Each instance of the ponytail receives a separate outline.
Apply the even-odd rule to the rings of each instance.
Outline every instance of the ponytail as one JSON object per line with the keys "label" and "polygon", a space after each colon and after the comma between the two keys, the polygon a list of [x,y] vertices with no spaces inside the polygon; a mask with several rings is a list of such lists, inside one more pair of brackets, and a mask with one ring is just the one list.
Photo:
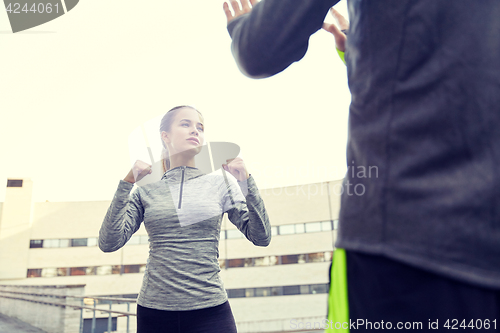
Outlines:
{"label": "ponytail", "polygon": [[170,169],[170,163],[168,149],[165,147],[163,147],[161,155],[162,165],[163,173],[164,173]]}

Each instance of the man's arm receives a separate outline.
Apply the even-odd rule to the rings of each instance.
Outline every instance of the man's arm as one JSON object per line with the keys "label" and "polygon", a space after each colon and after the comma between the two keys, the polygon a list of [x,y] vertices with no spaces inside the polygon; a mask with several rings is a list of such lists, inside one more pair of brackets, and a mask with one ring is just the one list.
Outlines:
{"label": "man's arm", "polygon": [[[301,59],[307,51],[309,37],[322,27],[327,11],[340,0],[264,0],[255,4],[250,12],[232,19],[228,24],[228,30],[232,40],[232,53],[241,71],[247,76],[254,78],[262,78],[271,76],[282,71],[292,63]],[[235,0],[230,3],[234,6]]]}

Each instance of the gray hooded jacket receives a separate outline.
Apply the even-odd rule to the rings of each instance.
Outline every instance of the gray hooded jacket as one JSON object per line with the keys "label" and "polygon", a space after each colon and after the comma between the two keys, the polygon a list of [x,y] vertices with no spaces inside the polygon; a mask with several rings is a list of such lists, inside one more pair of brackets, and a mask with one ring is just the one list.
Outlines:
{"label": "gray hooded jacket", "polygon": [[162,310],[192,310],[216,306],[224,303],[228,298],[219,275],[218,248],[223,213],[227,212],[230,221],[256,246],[267,246],[271,239],[271,227],[264,205],[252,176],[245,182],[240,182],[221,169],[208,175],[195,168],[183,166],[167,171],[160,181],[140,187],[130,195],[133,185],[125,181],[121,180],[104,220],[99,233],[99,248],[105,252],[113,252],[122,247],[138,229],[143,221],[149,236],[150,251],[142,286],[137,303],[142,306]]}

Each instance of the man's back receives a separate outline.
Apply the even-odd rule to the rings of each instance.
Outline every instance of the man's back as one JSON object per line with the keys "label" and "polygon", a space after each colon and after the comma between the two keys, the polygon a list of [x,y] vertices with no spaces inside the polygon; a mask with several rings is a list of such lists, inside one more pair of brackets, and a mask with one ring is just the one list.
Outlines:
{"label": "man's back", "polygon": [[[342,195],[338,247],[383,255],[459,280],[496,288],[500,287],[500,112],[500,1],[392,0],[365,1],[351,0],[349,4],[350,26],[346,56],[352,101],[350,111],[347,159],[350,169],[345,180],[346,185],[365,189],[364,195]],[[373,172],[358,173],[364,168]]]}
{"label": "man's back", "polygon": [[[344,182],[337,243],[332,268],[327,332],[333,332],[338,325],[366,331],[376,331],[395,328],[397,324],[411,323],[442,332],[467,322],[468,328],[496,329],[500,311],[500,174],[500,72],[500,0],[348,0],[350,25],[345,56],[352,99],[350,111],[347,157],[348,170]],[[338,0],[263,0],[260,4],[253,0],[254,6],[250,15],[229,15],[227,5],[228,29],[233,39],[232,50],[242,72],[251,77],[266,77],[276,74],[303,57],[307,50],[309,36],[322,27],[325,14]]]}

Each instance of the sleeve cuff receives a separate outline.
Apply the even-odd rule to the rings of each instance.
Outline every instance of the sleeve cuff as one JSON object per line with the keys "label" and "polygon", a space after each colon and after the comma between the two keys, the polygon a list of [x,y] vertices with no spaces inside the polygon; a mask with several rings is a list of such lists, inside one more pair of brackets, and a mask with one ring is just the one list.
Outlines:
{"label": "sleeve cuff", "polygon": [[250,14],[248,13],[242,15],[238,17],[237,17],[232,20],[227,24],[227,28],[228,32],[232,39],[233,35],[233,31],[238,22],[244,17],[248,16]]}
{"label": "sleeve cuff", "polygon": [[250,174],[249,178],[243,181],[239,181],[239,179],[237,182],[245,198],[248,194],[248,182],[252,177]]}
{"label": "sleeve cuff", "polygon": [[128,196],[134,187],[134,184],[132,184],[126,181],[120,179],[116,193],[116,196],[120,196],[118,197],[124,196]]}

